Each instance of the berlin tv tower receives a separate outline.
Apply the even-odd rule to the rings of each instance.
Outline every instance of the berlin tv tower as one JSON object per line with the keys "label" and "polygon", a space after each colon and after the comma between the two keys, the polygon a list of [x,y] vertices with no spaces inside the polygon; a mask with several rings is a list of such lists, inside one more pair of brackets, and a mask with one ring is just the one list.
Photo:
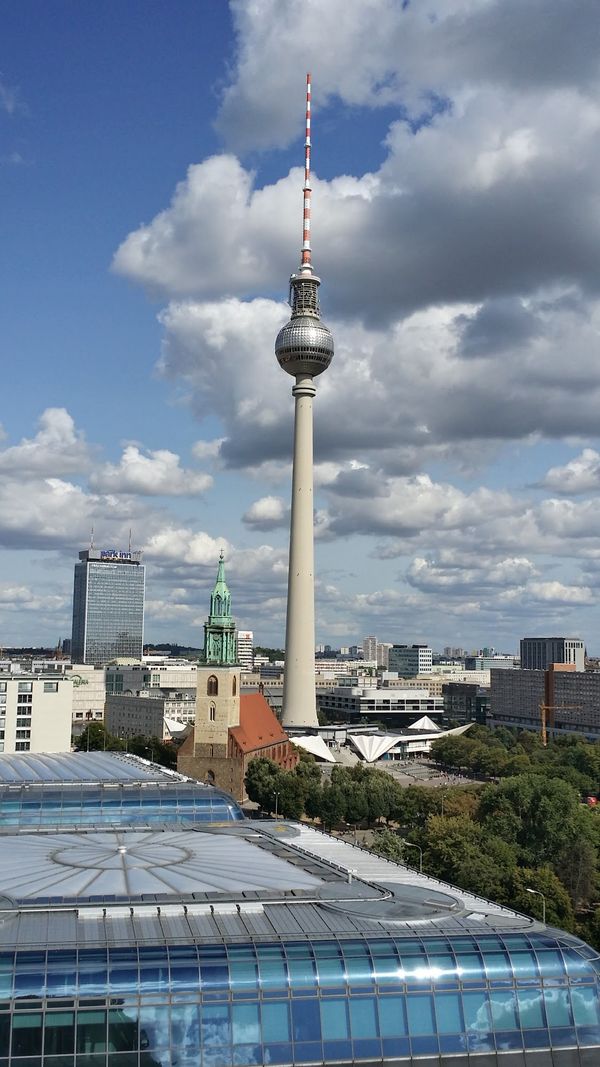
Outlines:
{"label": "berlin tv tower", "polygon": [[295,399],[294,440],[284,685],[282,722],[285,727],[310,727],[318,725],[315,697],[315,658],[313,487],[313,429],[312,400],[316,393],[314,378],[329,367],[334,351],[333,338],[328,328],[321,322],[318,295],[320,280],[312,270],[310,233],[311,207],[310,158],[311,152],[311,76],[307,74],[303,233],[301,263],[298,272],[290,276],[291,319],[280,331],[276,339],[275,352],[280,366],[296,380],[291,392]]}

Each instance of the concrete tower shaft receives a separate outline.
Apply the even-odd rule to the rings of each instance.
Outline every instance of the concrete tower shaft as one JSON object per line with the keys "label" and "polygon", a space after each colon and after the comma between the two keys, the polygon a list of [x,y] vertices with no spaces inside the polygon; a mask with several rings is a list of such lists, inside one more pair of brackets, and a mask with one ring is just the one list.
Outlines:
{"label": "concrete tower shaft", "polygon": [[313,424],[312,403],[316,390],[313,378],[328,368],[334,353],[333,338],[328,328],[321,322],[318,295],[320,279],[313,273],[310,234],[311,209],[310,159],[311,145],[311,78],[307,74],[307,91],[302,251],[300,269],[290,277],[291,318],[276,337],[275,350],[280,366],[296,379],[292,392],[295,402],[293,468],[283,704],[283,724],[287,727],[316,726],[315,677],[314,545],[313,512]]}

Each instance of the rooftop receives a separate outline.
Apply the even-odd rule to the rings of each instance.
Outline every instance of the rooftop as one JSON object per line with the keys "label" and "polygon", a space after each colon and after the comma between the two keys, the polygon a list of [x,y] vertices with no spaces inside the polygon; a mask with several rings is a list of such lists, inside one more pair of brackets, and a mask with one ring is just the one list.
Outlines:
{"label": "rooftop", "polygon": [[247,821],[226,826],[140,832],[133,830],[17,833],[0,837],[0,845],[12,858],[0,874],[0,948],[40,948],[71,944],[160,944],[174,939],[224,942],[236,938],[270,940],[291,937],[298,941],[332,937],[413,936],[433,924],[437,935],[493,934],[502,931],[522,932],[540,929],[536,921],[298,823]]}
{"label": "rooftop", "polygon": [[48,754],[37,754],[25,753],[0,755],[0,784],[83,783],[116,782],[114,783],[185,781],[189,780],[180,774],[131,754],[124,753],[91,751]]}

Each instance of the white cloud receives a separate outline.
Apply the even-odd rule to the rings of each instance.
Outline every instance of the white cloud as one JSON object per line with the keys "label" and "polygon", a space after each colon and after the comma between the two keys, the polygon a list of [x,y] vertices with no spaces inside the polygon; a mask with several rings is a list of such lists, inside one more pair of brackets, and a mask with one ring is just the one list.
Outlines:
{"label": "white cloud", "polygon": [[90,464],[90,455],[83,432],[76,429],[73,419],[65,408],[47,408],[40,417],[38,433],[32,438],[23,438],[20,443],[0,450],[0,473],[5,472],[19,477],[44,476],[58,477],[68,474],[79,474],[88,469]]}
{"label": "white cloud", "polygon": [[143,453],[138,446],[132,444],[125,446],[119,465],[105,464],[93,472],[90,478],[90,484],[93,489],[103,492],[122,494],[136,494],[150,496],[186,496],[204,493],[212,486],[213,480],[210,475],[182,468],[177,454],[164,449]]}
{"label": "white cloud", "polygon": [[41,594],[24,585],[9,585],[0,583],[0,609],[17,612],[24,611],[41,612],[45,614],[62,613],[70,602],[70,598],[63,595]]}
{"label": "white cloud", "polygon": [[550,469],[540,483],[542,487],[566,495],[592,492],[600,488],[600,453],[591,448],[585,448],[579,456],[573,458],[563,466],[554,467]]}
{"label": "white cloud", "polygon": [[192,448],[192,453],[196,459],[203,461],[218,458],[224,438],[216,438],[211,440],[200,440],[195,443]]}
{"label": "white cloud", "polygon": [[243,522],[248,526],[255,529],[266,531],[287,526],[289,522],[290,508],[281,497],[269,495],[261,498],[253,503],[243,516]]}

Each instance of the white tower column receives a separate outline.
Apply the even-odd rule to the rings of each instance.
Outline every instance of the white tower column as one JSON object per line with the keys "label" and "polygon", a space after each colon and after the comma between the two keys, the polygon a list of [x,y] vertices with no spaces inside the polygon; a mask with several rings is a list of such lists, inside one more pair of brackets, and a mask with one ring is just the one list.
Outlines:
{"label": "white tower column", "polygon": [[311,185],[310,180],[310,145],[311,78],[308,73],[306,102],[305,173],[303,189],[303,235],[300,270],[290,277],[291,319],[279,331],[275,344],[275,353],[280,366],[296,379],[292,392],[295,399],[295,418],[285,662],[282,720],[284,727],[317,727],[315,683],[314,551],[313,526],[313,440],[312,401],[316,391],[313,379],[327,369],[333,357],[334,347],[332,334],[320,318],[318,291],[320,280],[313,271],[311,257],[310,226]]}
{"label": "white tower column", "polygon": [[283,701],[283,722],[286,727],[317,726],[315,690],[314,550],[313,527],[313,425],[312,402],[316,390],[312,377],[298,375],[292,391],[295,401],[294,441],[287,612]]}

